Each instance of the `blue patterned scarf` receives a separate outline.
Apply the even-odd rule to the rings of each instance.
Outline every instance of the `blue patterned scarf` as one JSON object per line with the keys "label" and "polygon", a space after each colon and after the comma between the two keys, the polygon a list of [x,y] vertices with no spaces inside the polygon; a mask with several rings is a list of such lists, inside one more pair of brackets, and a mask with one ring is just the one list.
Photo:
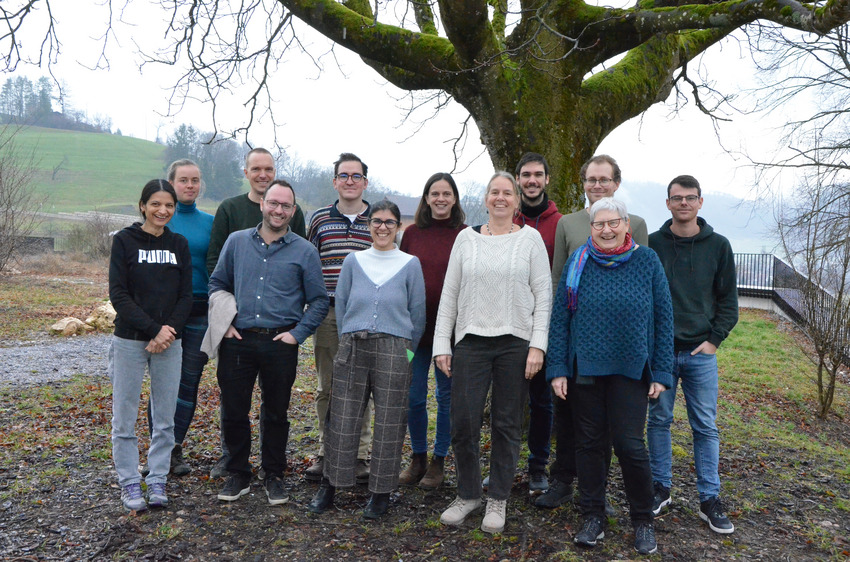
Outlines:
{"label": "blue patterned scarf", "polygon": [[566,296],[568,310],[574,312],[577,307],[577,296],[582,273],[589,257],[599,265],[606,268],[615,268],[628,261],[638,246],[632,239],[631,234],[627,231],[623,246],[610,250],[602,250],[595,245],[590,236],[585,244],[576,250],[572,256],[567,271],[566,283],[567,287]]}

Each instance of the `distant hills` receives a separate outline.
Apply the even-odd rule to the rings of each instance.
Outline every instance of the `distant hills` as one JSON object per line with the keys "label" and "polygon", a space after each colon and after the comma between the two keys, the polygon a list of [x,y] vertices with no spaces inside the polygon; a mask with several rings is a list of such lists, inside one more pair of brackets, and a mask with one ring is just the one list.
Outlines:
{"label": "distant hills", "polygon": [[21,152],[33,154],[33,162],[37,171],[34,182],[37,193],[48,197],[43,211],[50,212],[86,211],[95,209],[108,212],[122,212],[134,214],[141,189],[149,179],[163,176],[165,167],[161,157],[165,147],[150,141],[104,133],[92,133],[34,127],[30,127],[20,131],[14,140]]}
{"label": "distant hills", "polygon": [[[717,192],[703,192],[704,203],[700,214],[716,231],[729,239],[734,251],[740,253],[773,253],[775,248],[775,237],[771,232],[771,226],[774,222],[770,209],[754,201],[740,199],[731,195]],[[630,212],[638,215],[645,219],[650,233],[656,230],[671,216],[665,204],[667,186],[655,183],[624,183],[617,193],[617,197],[625,201]]]}

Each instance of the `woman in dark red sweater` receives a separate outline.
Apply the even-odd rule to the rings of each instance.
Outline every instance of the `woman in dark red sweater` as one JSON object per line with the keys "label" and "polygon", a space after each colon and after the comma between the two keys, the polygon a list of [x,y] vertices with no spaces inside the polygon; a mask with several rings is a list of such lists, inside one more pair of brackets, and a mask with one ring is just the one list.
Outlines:
{"label": "woman in dark red sweater", "polygon": [[415,217],[415,223],[405,230],[400,246],[401,250],[419,258],[424,276],[426,292],[426,327],[412,362],[412,378],[409,397],[408,426],[413,454],[410,465],[401,473],[399,483],[403,485],[417,485],[430,489],[439,487],[444,477],[444,461],[450,442],[450,423],[451,379],[434,366],[436,385],[437,417],[436,436],[432,461],[427,463],[428,444],[427,440],[428,418],[426,407],[428,388],[428,375],[432,362],[432,341],[440,297],[452,247],[459,232],[466,227],[464,223],[465,215],[460,205],[458,188],[452,176],[447,173],[436,173],[427,180]]}

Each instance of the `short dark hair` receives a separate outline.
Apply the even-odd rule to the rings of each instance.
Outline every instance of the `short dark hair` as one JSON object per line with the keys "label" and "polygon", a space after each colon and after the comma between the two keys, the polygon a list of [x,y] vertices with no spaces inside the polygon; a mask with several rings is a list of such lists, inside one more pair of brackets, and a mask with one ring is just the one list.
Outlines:
{"label": "short dark hair", "polygon": [[266,200],[266,195],[273,186],[278,185],[282,186],[287,187],[291,190],[293,197],[293,204],[296,204],[296,195],[293,187],[287,180],[283,179],[276,179],[270,183],[268,187],[265,191],[262,196],[262,200]]}
{"label": "short dark hair", "polygon": [[368,167],[359,157],[352,153],[341,153],[338,160],[334,162],[334,177],[336,177],[338,170],[340,164],[347,161],[355,161],[361,163],[362,173],[364,177],[368,176],[368,172],[367,174]]}
{"label": "short dark hair", "polygon": [[438,181],[446,181],[450,186],[452,190],[456,201],[451,210],[449,220],[449,226],[452,228],[457,228],[464,224],[466,216],[461,206],[459,192],[455,181],[449,173],[438,172],[429,177],[425,184],[424,190],[416,211],[414,219],[417,227],[423,229],[431,226],[433,219],[430,207],[427,202],[427,197],[431,187]]}
{"label": "short dark hair", "polygon": [[619,166],[614,158],[606,154],[600,154],[593,157],[583,164],[580,170],[580,177],[583,182],[586,178],[586,173],[590,164],[600,164],[607,163],[611,165],[613,174],[613,180],[618,183],[621,182],[621,171]]}
{"label": "short dark hair", "polygon": [[146,218],[145,213],[141,210],[141,206],[147,204],[152,195],[163,190],[172,196],[175,206],[177,203],[177,195],[172,185],[166,179],[153,179],[145,184],[141,193],[139,204],[140,212],[143,218]]}
{"label": "short dark hair", "polygon": [[527,164],[533,162],[541,163],[544,167],[545,175],[549,177],[549,166],[544,156],[538,153],[530,152],[526,152],[520,159],[515,168],[515,176],[519,176],[521,172],[522,167]]}
{"label": "short dark hair", "polygon": [[248,166],[248,161],[251,155],[256,154],[266,154],[270,156],[274,163],[274,157],[270,151],[264,148],[254,148],[247,153],[245,157],[245,162],[244,166],[246,170]]}
{"label": "short dark hair", "polygon": [[375,213],[379,211],[389,210],[401,224],[401,216],[399,208],[395,203],[385,198],[384,199],[375,204],[370,206],[369,218],[372,218]]}
{"label": "short dark hair", "polygon": [[697,179],[690,175],[681,175],[676,177],[668,184],[667,191],[667,198],[669,199],[672,186],[678,184],[684,188],[695,189],[697,190],[697,195],[701,197],[701,188]]}

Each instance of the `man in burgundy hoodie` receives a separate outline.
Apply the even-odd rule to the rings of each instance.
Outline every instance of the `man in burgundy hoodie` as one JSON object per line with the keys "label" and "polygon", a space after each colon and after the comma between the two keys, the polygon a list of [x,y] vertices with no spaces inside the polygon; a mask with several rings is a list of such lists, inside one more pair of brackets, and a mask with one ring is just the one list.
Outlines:
{"label": "man in burgundy hoodie", "polygon": [[[549,200],[546,189],[550,179],[548,163],[541,154],[529,152],[523,155],[516,166],[515,175],[522,192],[520,213],[515,217],[514,222],[519,225],[529,226],[539,231],[546,247],[551,269],[553,258],[554,245],[557,223],[562,216],[553,201]],[[530,421],[528,431],[528,455],[529,489],[530,494],[535,495],[546,491],[549,486],[546,472],[550,451],[550,441],[553,417],[553,406],[550,388],[546,381],[545,367],[530,381],[529,390]]]}

